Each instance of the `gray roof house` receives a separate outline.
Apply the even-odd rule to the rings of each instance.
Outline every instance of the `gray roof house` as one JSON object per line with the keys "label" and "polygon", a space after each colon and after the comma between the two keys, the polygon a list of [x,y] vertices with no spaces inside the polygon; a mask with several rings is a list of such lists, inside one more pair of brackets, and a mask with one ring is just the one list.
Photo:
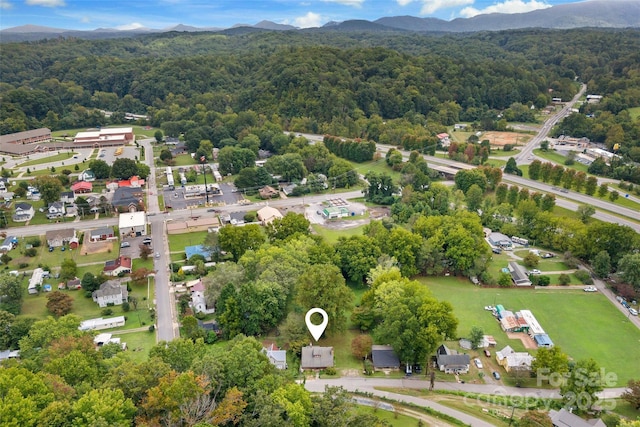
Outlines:
{"label": "gray roof house", "polygon": [[280,370],[287,369],[286,354],[286,350],[281,350],[272,343],[266,347],[263,347],[262,351],[267,357],[270,363]]}
{"label": "gray roof house", "polygon": [[458,354],[457,351],[450,349],[443,344],[437,349],[437,363],[439,370],[448,373],[466,373],[469,371],[470,361],[469,355],[465,354]]}
{"label": "gray roof house", "polygon": [[312,346],[306,346],[302,348],[301,363],[301,370],[319,370],[334,366],[334,354],[333,347],[320,347],[310,345]]}
{"label": "gray roof house", "polygon": [[400,362],[398,357],[392,347],[388,345],[373,345],[371,353],[374,370],[399,370],[400,366]]}
{"label": "gray roof house", "polygon": [[74,202],[75,200],[75,193],[72,191],[65,191],[60,193],[60,199],[63,203],[67,203],[69,204]]}
{"label": "gray roof house", "polygon": [[48,246],[54,247],[58,247],[63,246],[70,243],[72,239],[76,238],[76,232],[74,228],[68,228],[70,229],[55,230],[51,230],[46,232],[45,236]]}
{"label": "gray roof house", "polygon": [[113,197],[111,202],[113,207],[119,212],[135,212],[143,209],[142,203],[143,199],[143,190],[138,187],[119,187],[114,192]]}
{"label": "gray roof house", "polygon": [[606,425],[603,421],[599,419],[595,419],[585,420],[563,408],[559,411],[551,410],[549,412],[549,416],[551,419],[554,427],[606,427]]}
{"label": "gray roof house", "polygon": [[46,215],[48,219],[60,218],[64,216],[65,212],[66,212],[64,203],[60,201],[55,201],[57,202],[50,203],[47,209],[47,215]]}
{"label": "gray roof house", "polygon": [[520,265],[516,262],[511,261],[508,265],[508,268],[511,275],[513,281],[516,286],[531,286],[532,283],[527,274],[526,270]]}
{"label": "gray roof house", "polygon": [[101,307],[106,307],[110,302],[114,305],[120,305],[128,299],[128,293],[126,284],[120,284],[120,282],[116,280],[110,280],[100,285],[100,288],[92,293],[93,300]]}
{"label": "gray roof house", "polygon": [[35,214],[35,210],[34,210],[32,205],[24,202],[19,202],[21,203],[16,203],[15,208],[15,212],[12,219],[16,222],[25,222],[31,220]]}

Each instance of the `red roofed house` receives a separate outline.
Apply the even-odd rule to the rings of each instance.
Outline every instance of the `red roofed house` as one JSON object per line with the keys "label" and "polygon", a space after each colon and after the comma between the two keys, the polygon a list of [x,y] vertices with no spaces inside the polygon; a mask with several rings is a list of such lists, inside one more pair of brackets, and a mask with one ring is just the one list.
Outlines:
{"label": "red roofed house", "polygon": [[121,273],[131,273],[132,265],[132,261],[130,257],[121,256],[115,260],[111,260],[106,262],[103,269],[103,273],[108,276],[117,276]]}
{"label": "red roofed house", "polygon": [[450,138],[448,134],[446,133],[441,133],[437,135],[437,137],[443,147],[448,147],[450,144]]}
{"label": "red roofed house", "polygon": [[90,182],[82,181],[78,181],[71,185],[71,189],[74,193],[78,194],[79,193],[88,193],[92,192],[92,183]]}
{"label": "red roofed house", "polygon": [[196,313],[201,312],[205,314],[211,314],[215,312],[215,307],[211,307],[207,306],[205,295],[205,288],[201,280],[198,280],[194,285],[190,287],[191,297],[191,306],[195,314]]}
{"label": "red roofed house", "polygon": [[134,176],[127,180],[122,180],[118,181],[118,187],[124,187],[139,188],[144,186],[145,184],[145,180],[137,176]]}

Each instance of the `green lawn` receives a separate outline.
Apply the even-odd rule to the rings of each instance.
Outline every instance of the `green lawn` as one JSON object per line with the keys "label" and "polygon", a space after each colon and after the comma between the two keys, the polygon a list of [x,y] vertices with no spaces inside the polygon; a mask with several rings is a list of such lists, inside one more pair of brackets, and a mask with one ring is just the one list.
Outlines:
{"label": "green lawn", "polygon": [[507,162],[506,160],[498,159],[493,159],[489,158],[484,164],[484,165],[488,165],[494,167],[500,167],[505,166]]}
{"label": "green lawn", "polygon": [[578,171],[582,171],[586,173],[589,167],[576,161],[573,165],[567,166],[564,164],[566,157],[554,151],[543,151],[540,149],[535,149],[534,154],[539,157],[549,161],[555,163],[562,165],[567,168],[571,168]]}
{"label": "green lawn", "polygon": [[586,293],[580,290],[572,290],[483,288],[470,284],[467,280],[452,278],[423,278],[419,280],[427,285],[435,296],[452,304],[459,321],[458,335],[466,336],[474,325],[482,327],[485,333],[493,335],[498,342],[498,348],[509,345],[518,351],[523,349],[520,341],[508,340],[493,317],[483,307],[489,305],[501,304],[507,309],[515,311],[523,309],[531,310],[555,344],[561,348],[574,359],[593,358],[607,372],[615,373],[618,378],[617,386],[623,386],[630,378],[640,378],[640,366],[635,358],[629,357],[637,348],[640,341],[640,331],[600,293]]}
{"label": "green lawn", "polygon": [[71,152],[63,152],[52,156],[48,156],[40,159],[28,160],[24,162],[17,165],[19,167],[25,167],[44,164],[55,162],[62,161],[69,159],[71,159],[73,155],[77,155],[79,153]]}
{"label": "green lawn", "polygon": [[396,413],[389,411],[378,409],[377,410],[372,407],[356,405],[356,412],[360,414],[371,414],[375,415],[377,419],[383,420],[387,422],[393,427],[401,427],[416,426],[418,422],[417,419],[400,413]]}
{"label": "green lawn", "polygon": [[512,157],[518,154],[520,150],[515,150],[505,151],[501,149],[498,149],[495,148],[491,149],[491,153],[488,155],[491,157],[495,156],[498,157]]}
{"label": "green lawn", "polygon": [[[62,291],[73,298],[72,313],[77,315],[84,320],[102,316],[100,307],[90,298],[86,298],[84,290],[67,290]],[[22,307],[21,316],[37,318],[39,320],[47,318],[50,314],[46,308],[47,298],[48,293],[41,292],[37,295],[27,295],[25,286],[25,295]],[[57,290],[57,281],[53,278],[49,280],[45,279],[43,284],[50,283],[53,289]]]}
{"label": "green lawn", "polygon": [[366,175],[369,171],[388,174],[392,179],[395,184],[399,183],[402,175],[399,171],[394,171],[391,167],[386,164],[386,160],[382,158],[378,160],[360,163],[349,161],[358,174]]}
{"label": "green lawn", "polygon": [[142,332],[136,332],[117,335],[121,338],[121,342],[126,342],[128,350],[127,351],[129,357],[136,362],[141,362],[148,359],[149,351],[156,343],[156,332],[140,331]]}
{"label": "green lawn", "polygon": [[175,164],[175,166],[188,166],[197,164],[190,154],[182,154],[177,156],[174,158]]}
{"label": "green lawn", "polygon": [[639,116],[640,118],[640,107],[633,107],[626,110],[628,111],[630,115],[632,120],[635,121]]}
{"label": "green lawn", "polygon": [[171,252],[183,252],[186,245],[187,246],[198,245],[203,243],[208,233],[207,231],[201,231],[199,232],[186,233],[180,234],[176,234],[168,235],[169,241],[169,247]]}
{"label": "green lawn", "polygon": [[336,243],[339,237],[348,237],[356,235],[362,235],[363,230],[365,226],[364,225],[345,229],[341,230],[336,230],[328,229],[317,224],[312,224],[312,228],[315,232],[323,237],[327,243],[332,244]]}

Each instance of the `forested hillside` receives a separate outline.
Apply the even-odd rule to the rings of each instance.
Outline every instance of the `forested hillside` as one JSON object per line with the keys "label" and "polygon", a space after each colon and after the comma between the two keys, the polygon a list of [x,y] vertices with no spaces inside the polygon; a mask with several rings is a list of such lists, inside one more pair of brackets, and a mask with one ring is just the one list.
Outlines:
{"label": "forested hillside", "polygon": [[[43,126],[56,129],[98,125],[105,120],[91,109],[150,114],[154,127],[169,121],[184,121],[181,132],[195,125],[211,125],[217,114],[250,110],[266,116],[281,126],[358,137],[379,137],[367,131],[372,121],[405,118],[412,122],[450,125],[459,120],[474,121],[498,118],[498,113],[515,103],[543,106],[553,97],[570,98],[576,91],[575,79],[587,82],[590,92],[613,96],[599,107],[615,115],[625,108],[640,105],[640,31],[573,30],[569,31],[528,30],[464,35],[426,35],[395,33],[265,32],[236,35],[173,33],[126,39],[90,41],[76,39],[57,39],[39,42],[2,45],[0,130],[2,134]],[[635,144],[631,135],[623,142]]]}

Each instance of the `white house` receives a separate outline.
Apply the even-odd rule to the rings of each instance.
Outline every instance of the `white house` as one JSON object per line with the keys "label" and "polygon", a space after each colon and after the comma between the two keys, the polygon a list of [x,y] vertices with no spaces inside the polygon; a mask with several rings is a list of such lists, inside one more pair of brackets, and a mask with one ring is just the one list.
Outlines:
{"label": "white house", "polygon": [[287,369],[286,354],[286,350],[281,350],[272,343],[266,347],[263,347],[262,351],[267,357],[272,365],[274,365],[278,369],[282,370]]}
{"label": "white house", "polygon": [[48,219],[60,218],[64,216],[65,212],[66,212],[64,203],[60,201],[57,201],[50,204],[47,210],[47,215],[46,215]]}
{"label": "white house", "polygon": [[85,170],[79,174],[78,179],[80,181],[92,182],[96,179],[95,175],[93,171],[89,169]]}
{"label": "white house", "polygon": [[127,236],[139,236],[147,234],[147,216],[145,211],[141,211],[139,212],[128,212],[120,214],[119,219],[119,230],[122,237]]}
{"label": "white house", "polygon": [[28,294],[38,294],[38,286],[43,284],[44,270],[41,268],[34,269],[28,285]]}
{"label": "white house", "polygon": [[64,203],[70,204],[74,202],[75,200],[75,195],[73,191],[64,191],[66,192],[61,192],[60,197],[60,201]]}
{"label": "white house", "polygon": [[97,330],[121,327],[125,325],[125,320],[124,316],[118,316],[110,318],[96,318],[82,321],[78,329],[82,331]]}
{"label": "white house", "polygon": [[128,299],[128,293],[126,284],[120,284],[119,281],[111,280],[102,284],[99,289],[93,292],[92,297],[95,302],[101,307],[105,307],[109,304],[120,305]]}
{"label": "white house", "polygon": [[507,372],[514,370],[522,370],[529,371],[534,358],[533,356],[526,352],[516,352],[509,346],[507,346],[501,350],[496,352],[496,359],[499,365],[503,366]]}
{"label": "white house", "polygon": [[201,280],[197,280],[186,284],[190,290],[191,294],[191,307],[195,313],[201,312],[205,314],[210,314],[215,313],[215,307],[211,307],[207,305],[205,295],[205,288]]}
{"label": "white house", "polygon": [[35,212],[32,205],[28,203],[20,202],[22,203],[16,203],[15,208],[15,212],[12,219],[16,222],[25,222],[31,220],[35,214]]}
{"label": "white house", "polygon": [[45,236],[48,246],[53,247],[58,247],[63,246],[70,243],[76,236],[76,232],[74,228],[68,228],[70,229],[54,230],[50,230],[46,232]]}

